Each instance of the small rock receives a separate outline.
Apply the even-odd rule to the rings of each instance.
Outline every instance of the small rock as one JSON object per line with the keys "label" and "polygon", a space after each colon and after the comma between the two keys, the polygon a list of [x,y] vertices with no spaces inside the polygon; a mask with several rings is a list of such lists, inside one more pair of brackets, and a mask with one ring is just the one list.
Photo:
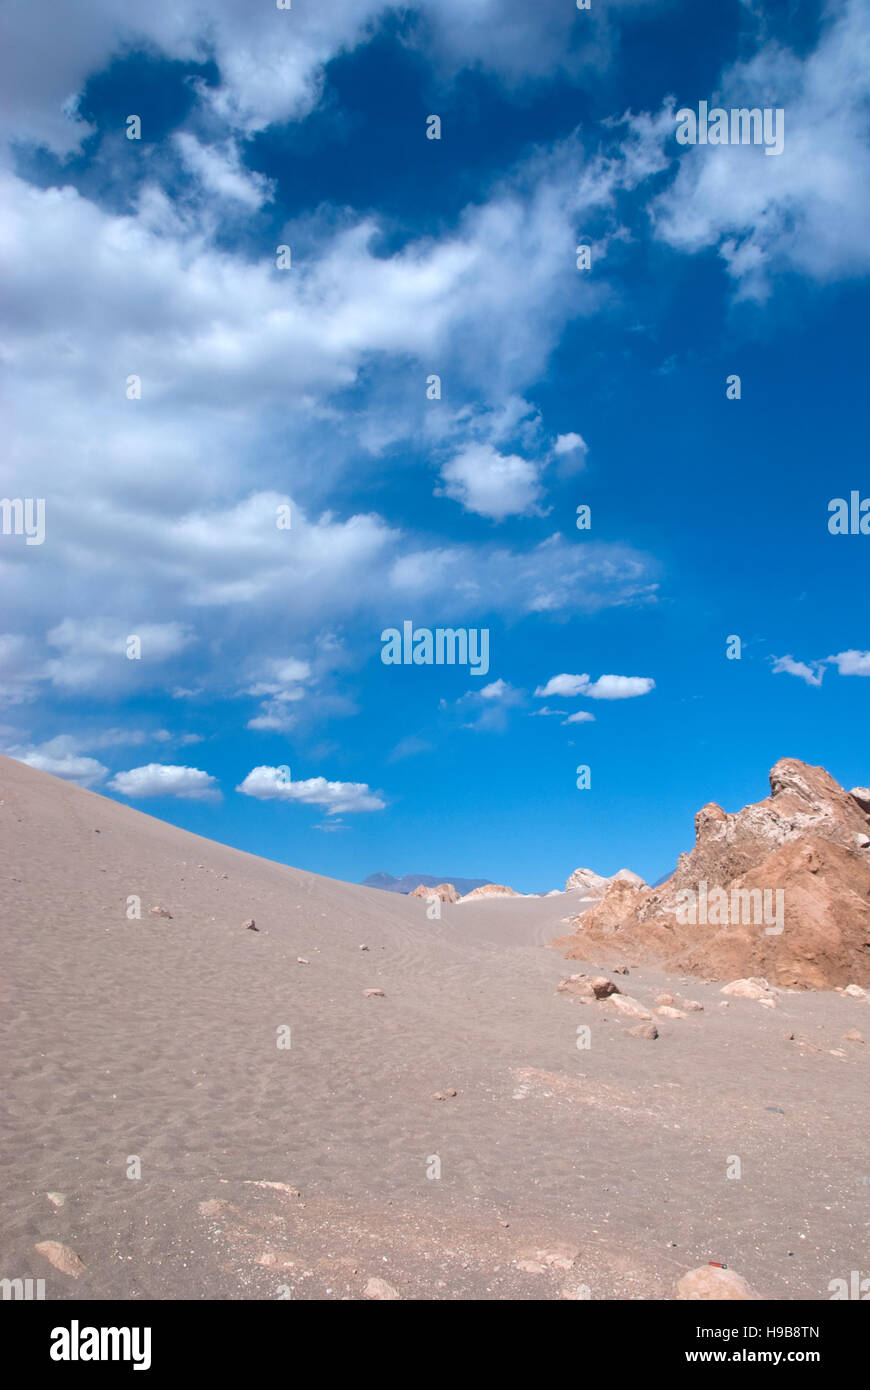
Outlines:
{"label": "small rock", "polygon": [[844,1033],[842,1040],[860,1043],[864,1043],[865,1039],[859,1030],[853,1028]]}
{"label": "small rock", "polygon": [[75,1252],[69,1247],[59,1242],[52,1240],[37,1243],[34,1247],[35,1251],[47,1258],[54,1267],[73,1278],[77,1278],[86,1272],[86,1267]]}
{"label": "small rock", "polygon": [[368,951],[369,947],[365,944],[361,944],[358,948],[362,951]]}
{"label": "small rock", "polygon": [[704,1011],[704,1007],[700,1002],[693,1000],[689,1000],[679,999],[679,1006],[684,1010],[688,1012],[699,1012]]}
{"label": "small rock", "polygon": [[432,1098],[435,1100],[442,1101],[445,1099],[444,1095],[440,1092],[434,1093]]}
{"label": "small rock", "polygon": [[663,993],[657,996],[655,1001],[658,1005],[665,1006],[672,1006],[676,1003],[674,996],[669,993]]}
{"label": "small rock", "polygon": [[445,1094],[449,1097],[456,1097],[458,1093],[457,1093],[456,1089],[452,1088],[447,1088]]}
{"label": "small rock", "polygon": [[365,997],[384,997],[384,990],[377,988],[371,988],[363,991]]}
{"label": "small rock", "polygon": [[614,973],[618,973],[622,975],[628,975],[630,972],[629,967],[625,965],[614,967]]}
{"label": "small rock", "polygon": [[244,929],[257,931],[260,930],[256,927],[255,920],[252,918],[244,921],[242,925]]}
{"label": "small rock", "polygon": [[683,1019],[687,1017],[686,1013],[680,1009],[664,1005],[659,1007],[655,1011],[657,1015],[674,1019]]}
{"label": "small rock", "polygon": [[67,1199],[65,1194],[58,1192],[48,1192],[46,1195],[47,1199],[57,1208],[64,1206]]}
{"label": "small rock", "polygon": [[520,1271],[535,1274],[542,1274],[546,1272],[546,1267],[542,1262],[531,1260],[522,1260],[517,1262],[517,1267]]}
{"label": "small rock", "polygon": [[592,991],[596,999],[604,999],[620,992],[614,982],[603,976],[592,978],[591,985]]}
{"label": "small rock", "polygon": [[710,1265],[704,1265],[688,1272],[675,1285],[674,1298],[678,1301],[695,1301],[708,1300],[731,1301],[760,1301],[761,1296],[755,1292],[745,1279],[734,1271]]}
{"label": "small rock", "polygon": [[623,1015],[647,1021],[651,1019],[651,1013],[636,1000],[628,996],[617,994],[609,997],[607,1001],[608,1005],[615,1008]]}
{"label": "small rock", "polygon": [[556,991],[589,998],[593,998],[592,981],[582,972],[563,978],[559,983]]}
{"label": "small rock", "polygon": [[365,1297],[373,1300],[386,1301],[392,1301],[401,1300],[401,1296],[397,1290],[381,1277],[373,1277],[368,1280],[365,1290]]}
{"label": "small rock", "polygon": [[304,965],[308,965],[311,963],[307,958],[297,957],[297,963]]}
{"label": "small rock", "polygon": [[658,1029],[654,1023],[646,1023],[637,1025],[627,1030],[629,1036],[637,1037],[649,1040],[656,1040],[659,1036]]}
{"label": "small rock", "polygon": [[172,920],[172,915],[166,907],[158,906],[150,908],[150,915],[158,916]]}
{"label": "small rock", "polygon": [[868,991],[855,984],[849,984],[843,991],[844,994],[851,997],[862,999],[868,999]]}

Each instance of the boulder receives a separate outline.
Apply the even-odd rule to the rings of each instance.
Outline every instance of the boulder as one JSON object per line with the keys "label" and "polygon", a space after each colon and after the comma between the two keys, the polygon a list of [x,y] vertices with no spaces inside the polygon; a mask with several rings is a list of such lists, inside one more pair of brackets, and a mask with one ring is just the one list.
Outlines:
{"label": "boulder", "polygon": [[675,1284],[674,1299],[680,1301],[758,1301],[762,1298],[748,1283],[744,1278],[732,1270],[707,1264],[689,1271]]}
{"label": "boulder", "polygon": [[750,978],[746,979],[737,979],[722,987],[720,993],[756,1000],[769,1000],[773,999],[773,993],[766,979],[760,978]]}

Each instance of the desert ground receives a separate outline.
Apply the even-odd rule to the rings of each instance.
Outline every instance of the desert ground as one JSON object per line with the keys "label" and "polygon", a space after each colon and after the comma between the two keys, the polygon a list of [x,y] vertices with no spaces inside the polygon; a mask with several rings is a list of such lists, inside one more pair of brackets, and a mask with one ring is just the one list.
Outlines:
{"label": "desert ground", "polygon": [[[868,1268],[870,1173],[866,1128],[870,1001],[832,990],[779,991],[774,1006],[720,993],[725,982],[633,964],[623,977],[619,953],[569,961],[547,944],[568,931],[566,895],[444,904],[440,921],[428,919],[426,901],[337,882],[223,847],[5,758],[0,758],[0,821],[3,866],[2,1003],[3,1168],[0,1276],[44,1278],[49,1299],[670,1299],[685,1272],[714,1260],[740,1273],[763,1298],[828,1300],[830,1281]],[[608,976],[653,1015],[660,1036],[644,1039],[606,999],[591,1006],[556,988],[573,971]],[[661,992],[704,1005],[679,1019],[654,1014]],[[578,1048],[578,1027],[589,1025],[591,1046]],[[126,916],[132,896],[141,899],[141,919]]]}

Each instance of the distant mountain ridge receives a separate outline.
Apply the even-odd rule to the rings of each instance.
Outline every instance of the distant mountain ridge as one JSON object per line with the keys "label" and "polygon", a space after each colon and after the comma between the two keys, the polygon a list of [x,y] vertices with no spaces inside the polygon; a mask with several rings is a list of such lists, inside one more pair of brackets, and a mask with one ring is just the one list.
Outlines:
{"label": "distant mountain ridge", "polygon": [[420,885],[427,887],[435,887],[444,883],[452,883],[460,894],[464,895],[476,888],[489,885],[491,880],[460,878],[450,875],[435,876],[424,874],[409,874],[399,878],[387,873],[380,872],[370,875],[361,881],[362,885],[400,894],[409,894]]}

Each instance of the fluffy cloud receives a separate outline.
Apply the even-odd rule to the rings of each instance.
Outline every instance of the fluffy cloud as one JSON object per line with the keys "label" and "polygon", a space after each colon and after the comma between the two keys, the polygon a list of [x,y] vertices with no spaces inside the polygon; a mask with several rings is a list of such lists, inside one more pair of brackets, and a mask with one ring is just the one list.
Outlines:
{"label": "fluffy cloud", "polygon": [[591,677],[587,674],[576,675],[566,674],[561,674],[551,678],[544,686],[536,687],[535,696],[543,698],[554,696],[559,696],[571,698],[583,693],[587,690]]}
{"label": "fluffy cloud", "polygon": [[240,793],[262,800],[280,800],[324,807],[329,815],[382,810],[386,804],[380,795],[373,792],[366,783],[329,781],[321,776],[300,781],[291,780],[283,769],[269,766],[260,766],[253,769],[236,789]]}
{"label": "fluffy cloud", "polygon": [[526,692],[500,678],[477,690],[469,690],[452,705],[442,699],[440,708],[461,719],[461,727],[481,732],[504,733],[509,727],[509,711],[526,703]]}
{"label": "fluffy cloud", "polygon": [[311,666],[309,662],[293,658],[281,660],[273,660],[268,663],[268,677],[249,687],[245,693],[259,697],[267,697],[262,704],[260,714],[248,720],[247,728],[268,731],[288,731],[296,722],[292,706],[305,698],[305,684],[311,678]]}
{"label": "fluffy cloud", "polygon": [[222,146],[205,146],[190,132],[178,132],[173,139],[186,168],[197,177],[203,189],[220,199],[243,204],[248,210],[256,210],[273,197],[274,182],[257,173],[243,168],[237,142],[229,140]]}
{"label": "fluffy cloud", "polygon": [[[69,690],[103,689],[142,683],[142,672],[146,684],[155,680],[152,663],[160,663],[182,651],[191,640],[189,633],[178,622],[137,624],[102,618],[77,619],[67,618],[47,633],[47,643],[61,654],[45,662],[44,672],[54,685]],[[132,635],[138,637],[141,645],[141,657],[127,659],[127,642]]]}
{"label": "fluffy cloud", "polygon": [[[790,269],[820,281],[865,274],[870,268],[870,243],[865,232],[870,220],[870,156],[866,136],[866,114],[870,91],[870,12],[863,0],[829,0],[817,48],[801,57],[773,42],[763,45],[750,60],[737,63],[723,74],[718,93],[698,92],[723,107],[779,107],[785,110],[785,146],[781,155],[768,158],[760,146],[689,146],[681,156],[677,176],[652,206],[655,232],[673,247],[690,254],[715,246],[743,296],[761,299],[768,293],[771,274]],[[658,133],[668,139],[660,147],[676,154],[673,124]]]}
{"label": "fluffy cloud", "polygon": [[773,673],[787,673],[804,680],[806,684],[813,686],[821,686],[824,674],[824,663],[818,662],[810,666],[803,662],[794,660],[792,656],[788,655],[773,660]]}
{"label": "fluffy cloud", "polygon": [[595,716],[590,712],[582,710],[572,714],[563,721],[563,725],[568,725],[585,722],[595,722]]}
{"label": "fluffy cloud", "polygon": [[488,444],[470,444],[440,469],[443,488],[435,491],[458,501],[467,510],[497,521],[503,520],[509,515],[526,515],[540,512],[539,504],[542,494],[540,466],[517,455],[502,455]]}
{"label": "fluffy cloud", "polygon": [[[94,689],[141,680],[148,663],[116,662],[115,642],[148,615],[151,657],[184,609],[205,653],[215,650],[217,617],[202,612],[223,605],[247,609],[246,635],[253,646],[281,611],[301,639],[325,622],[348,619],[387,600],[422,597],[448,611],[457,596],[482,603],[490,593],[505,613],[579,611],[651,597],[654,587],[651,562],[624,546],[570,547],[559,536],[529,551],[449,545],[407,534],[373,514],[341,518],[318,511],[317,496],[334,492],[342,468],[359,465],[358,413],[336,407],[334,395],[357,383],[372,358],[396,363],[405,381],[408,356],[430,367],[449,348],[454,380],[480,399],[502,404],[455,410],[424,436],[447,465],[449,486],[465,504],[497,517],[539,505],[541,462],[551,451],[535,413],[516,388],[535,379],[568,318],[595,311],[604,291],[571,271],[576,218],[610,203],[616,176],[606,161],[587,163],[573,141],[531,161],[441,239],[423,238],[386,257],[376,245],[381,230],[372,218],[325,223],[308,256],[283,275],[269,258],[255,263],[212,244],[199,221],[179,219],[160,190],[148,187],[131,213],[106,212],[71,189],[42,189],[3,175],[9,213],[0,230],[0,251],[9,267],[8,398],[13,443],[7,460],[10,491],[47,498],[47,538],[42,548],[3,548],[0,579],[22,624],[49,626],[60,649],[28,679],[15,678],[23,700],[45,674],[65,688]],[[419,408],[383,411],[388,437],[419,437]],[[291,448],[296,499],[263,486]],[[286,726],[289,702],[276,696],[255,718]],[[120,623],[94,625],[109,587]],[[127,400],[124,381],[133,373],[142,379],[142,401]],[[209,655],[180,684],[194,689],[207,674]],[[277,506],[291,506],[292,530],[277,530]],[[469,469],[465,446],[483,450],[483,470]],[[214,158],[232,174],[233,160],[223,145]],[[63,595],[68,621],[57,626],[57,595]],[[186,143],[187,156],[201,163],[201,147]],[[94,438],[94,404],[99,404],[101,430]]]}
{"label": "fluffy cloud", "polygon": [[72,752],[62,736],[30,751],[9,751],[9,756],[34,768],[85,787],[91,787],[101,782],[109,770],[95,759]]}
{"label": "fluffy cloud", "polygon": [[533,8],[524,0],[419,0],[411,6],[388,0],[339,0],[279,10],[274,2],[252,7],[248,0],[214,0],[205,8],[196,0],[153,0],[136,8],[121,0],[91,0],[87,7],[61,5],[52,12],[51,45],[45,43],[45,28],[30,0],[5,0],[0,33],[0,124],[9,138],[42,140],[60,153],[76,150],[91,129],[77,113],[77,98],[90,75],[103,69],[113,57],[131,48],[146,48],[172,60],[199,63],[214,59],[220,72],[218,86],[195,85],[202,110],[232,129],[249,135],[273,123],[301,119],[319,101],[326,63],[371,36],[387,16],[401,19],[405,43],[419,47],[449,75],[468,65],[485,67],[512,82],[591,64],[602,67],[609,53],[609,14],[647,0],[613,0],[582,15],[564,0],[539,0]]}
{"label": "fluffy cloud", "polygon": [[553,445],[553,454],[558,463],[561,476],[569,475],[579,471],[585,466],[588,453],[588,447],[581,435],[575,432],[568,432],[557,437]]}
{"label": "fluffy cloud", "polygon": [[647,694],[655,687],[655,681],[651,678],[614,675],[603,675],[583,692],[588,698],[610,700],[633,698]]}
{"label": "fluffy cloud", "polygon": [[202,740],[199,735],[187,734],[173,735],[165,729],[150,730],[111,728],[101,731],[95,731],[78,736],[63,734],[37,745],[11,745],[5,750],[10,757],[36,768],[87,787],[103,781],[109,771],[101,762],[85,754],[108,748],[141,746],[148,743],[184,745]]}
{"label": "fluffy cloud", "polygon": [[656,682],[651,678],[614,675],[603,675],[593,683],[588,674],[576,675],[562,674],[553,677],[543,686],[535,689],[535,695],[541,698],[556,695],[570,698],[581,695],[587,698],[609,700],[631,698],[646,694],[654,688]]}
{"label": "fluffy cloud", "polygon": [[801,679],[808,685],[817,687],[821,686],[827,665],[836,666],[838,673],[842,676],[870,676],[870,652],[850,649],[810,663],[795,660],[791,655],[773,659],[773,673],[788,673]]}
{"label": "fluffy cloud", "polygon": [[827,658],[828,662],[837,666],[839,674],[843,676],[870,676],[870,652],[851,649]]}
{"label": "fluffy cloud", "polygon": [[130,799],[166,796],[197,800],[219,800],[220,794],[216,779],[205,772],[191,767],[151,763],[147,765],[116,773],[108,784],[111,789]]}

